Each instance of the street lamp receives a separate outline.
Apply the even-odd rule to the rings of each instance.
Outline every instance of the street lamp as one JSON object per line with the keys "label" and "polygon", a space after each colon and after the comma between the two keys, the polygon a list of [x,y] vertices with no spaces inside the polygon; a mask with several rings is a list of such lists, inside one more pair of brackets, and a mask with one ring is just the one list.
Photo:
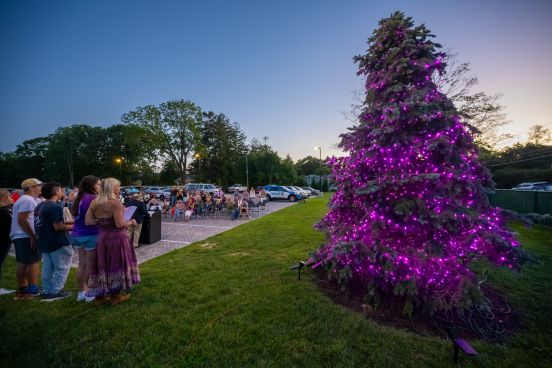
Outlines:
{"label": "street lamp", "polygon": [[196,153],[195,155],[194,153],[194,157],[197,161],[198,159],[198,176],[197,180],[199,181],[200,171],[200,167],[201,169],[200,165],[201,163],[200,158],[201,160],[201,155],[200,153]]}
{"label": "street lamp", "polygon": [[318,147],[318,146],[313,149],[318,150],[319,150],[319,169],[319,177],[320,191],[322,194],[322,187],[321,170],[322,166],[321,151],[321,147]]}
{"label": "street lamp", "polygon": [[250,190],[249,189],[249,184],[248,167],[248,156],[247,152],[245,152],[246,166],[246,191]]}
{"label": "street lamp", "polygon": [[122,163],[123,161],[122,157],[119,157],[115,159],[116,163],[120,164],[119,165],[119,178],[122,182]]}

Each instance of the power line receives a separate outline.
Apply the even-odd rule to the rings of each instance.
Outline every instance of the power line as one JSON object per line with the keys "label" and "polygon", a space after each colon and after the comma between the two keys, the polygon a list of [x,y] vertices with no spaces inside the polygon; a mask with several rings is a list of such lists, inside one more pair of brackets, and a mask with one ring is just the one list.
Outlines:
{"label": "power line", "polygon": [[[532,154],[550,151],[552,150],[552,146],[546,146],[548,147],[534,149],[526,151],[521,152],[521,157],[517,158],[520,159],[530,158]],[[488,160],[481,163],[485,165],[493,163],[498,163],[505,160],[510,159],[508,158],[498,158],[494,159],[492,158]]]}
{"label": "power line", "polygon": [[552,156],[552,154],[549,154],[545,155],[536,157],[519,160],[512,161],[504,163],[489,165],[485,165],[486,167],[490,167],[501,166],[515,163],[528,161]]}

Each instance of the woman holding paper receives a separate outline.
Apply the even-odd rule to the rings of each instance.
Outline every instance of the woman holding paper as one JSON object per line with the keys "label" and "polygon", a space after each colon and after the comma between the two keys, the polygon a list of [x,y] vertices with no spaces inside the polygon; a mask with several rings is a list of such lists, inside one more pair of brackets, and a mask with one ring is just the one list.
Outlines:
{"label": "woman holding paper", "polygon": [[91,203],[85,219],[86,225],[98,224],[100,229],[96,247],[96,259],[91,268],[87,296],[95,296],[97,305],[109,301],[113,304],[118,304],[129,299],[132,285],[140,282],[140,278],[136,256],[127,234],[126,227],[137,224],[134,218],[126,222],[123,215],[124,207],[118,199],[120,191],[120,182],[113,178],[102,179],[98,196]]}

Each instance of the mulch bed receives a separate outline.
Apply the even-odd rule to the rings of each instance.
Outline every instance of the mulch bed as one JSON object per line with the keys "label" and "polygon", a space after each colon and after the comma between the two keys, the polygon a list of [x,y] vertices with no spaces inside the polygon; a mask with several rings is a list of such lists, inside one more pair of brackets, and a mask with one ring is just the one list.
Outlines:
{"label": "mulch bed", "polygon": [[461,337],[469,339],[480,339],[494,342],[507,343],[508,337],[518,330],[522,328],[521,320],[521,313],[509,306],[503,296],[494,289],[486,287],[484,293],[492,302],[492,313],[497,323],[498,330],[504,330],[504,332],[487,336],[478,334],[472,329],[453,312],[445,316],[442,312],[433,317],[426,313],[416,312],[410,317],[403,314],[403,303],[400,298],[392,296],[382,299],[378,307],[366,303],[361,293],[349,290],[343,291],[336,281],[327,279],[327,274],[322,271],[313,272],[315,282],[322,292],[326,295],[335,303],[362,314],[380,324],[409,331],[423,336],[447,338],[446,328],[449,324],[442,319],[452,320],[455,325],[460,326]]}

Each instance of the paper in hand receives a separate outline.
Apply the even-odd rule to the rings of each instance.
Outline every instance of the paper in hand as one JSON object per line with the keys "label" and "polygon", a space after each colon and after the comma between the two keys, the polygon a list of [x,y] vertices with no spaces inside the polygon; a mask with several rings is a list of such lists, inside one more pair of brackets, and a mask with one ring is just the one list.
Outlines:
{"label": "paper in hand", "polygon": [[125,207],[124,212],[124,221],[130,221],[137,208],[136,206],[128,206],[130,207]]}
{"label": "paper in hand", "polygon": [[69,208],[65,207],[63,209],[63,213],[64,223],[69,224],[74,222],[74,220],[70,211]]}

